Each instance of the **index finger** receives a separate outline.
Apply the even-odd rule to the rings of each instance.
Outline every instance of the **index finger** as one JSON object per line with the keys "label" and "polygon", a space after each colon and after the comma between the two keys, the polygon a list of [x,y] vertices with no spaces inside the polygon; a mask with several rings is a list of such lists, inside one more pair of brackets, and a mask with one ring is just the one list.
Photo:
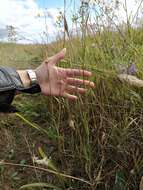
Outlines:
{"label": "index finger", "polygon": [[77,76],[88,77],[89,77],[93,74],[89,71],[80,69],[66,69],[67,76],[72,77]]}

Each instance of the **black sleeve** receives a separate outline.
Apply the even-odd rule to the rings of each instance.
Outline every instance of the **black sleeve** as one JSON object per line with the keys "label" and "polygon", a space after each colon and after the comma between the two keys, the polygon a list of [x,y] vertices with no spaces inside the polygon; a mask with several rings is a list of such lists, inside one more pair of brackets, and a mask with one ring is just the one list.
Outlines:
{"label": "black sleeve", "polygon": [[27,88],[24,87],[22,82],[19,76],[19,75],[15,69],[8,67],[0,67],[0,112],[13,112],[17,110],[11,105],[11,104],[15,95],[15,93],[17,90],[22,92],[29,93],[34,94],[32,93],[37,93],[41,91],[40,87],[37,83],[37,85],[33,85]]}
{"label": "black sleeve", "polygon": [[0,112],[13,112],[17,111],[15,107],[11,105],[12,102],[14,98],[15,93],[14,89],[12,92],[12,90],[10,91],[0,92]]}

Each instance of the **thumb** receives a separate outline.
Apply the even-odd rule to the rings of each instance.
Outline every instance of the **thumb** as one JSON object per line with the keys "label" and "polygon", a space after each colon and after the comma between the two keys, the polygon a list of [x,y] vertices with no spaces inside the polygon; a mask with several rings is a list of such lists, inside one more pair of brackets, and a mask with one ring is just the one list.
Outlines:
{"label": "thumb", "polygon": [[66,48],[63,49],[59,52],[50,58],[52,64],[56,65],[57,63],[65,57],[66,52]]}

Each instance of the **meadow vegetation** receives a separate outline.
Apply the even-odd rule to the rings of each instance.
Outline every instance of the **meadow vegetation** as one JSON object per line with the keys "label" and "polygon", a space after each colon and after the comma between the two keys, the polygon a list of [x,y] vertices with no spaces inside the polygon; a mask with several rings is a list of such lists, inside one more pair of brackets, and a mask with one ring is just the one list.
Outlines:
{"label": "meadow vegetation", "polygon": [[108,27],[98,31],[94,35],[90,33],[84,35],[85,28],[83,28],[83,33],[82,38],[79,36],[45,45],[21,45],[0,43],[0,64],[20,68],[37,67],[46,56],[51,56],[64,47],[67,47],[67,54],[64,60],[59,63],[60,66],[69,67],[83,68],[93,71],[92,79],[97,86],[93,89],[89,89],[86,95],[82,96],[74,103],[61,98],[51,97],[44,97],[39,94],[33,95],[21,94],[15,97],[13,104],[17,107],[18,112],[11,114],[1,114],[0,127],[0,189],[5,190],[30,189],[29,190],[35,189],[84,190],[135,190],[139,189],[139,184],[143,175],[143,89],[131,86],[120,81],[117,76],[120,73],[130,73],[129,69],[132,65],[136,65],[133,74],[143,80],[143,26],[135,28],[127,24],[118,28],[118,30],[113,30]]}

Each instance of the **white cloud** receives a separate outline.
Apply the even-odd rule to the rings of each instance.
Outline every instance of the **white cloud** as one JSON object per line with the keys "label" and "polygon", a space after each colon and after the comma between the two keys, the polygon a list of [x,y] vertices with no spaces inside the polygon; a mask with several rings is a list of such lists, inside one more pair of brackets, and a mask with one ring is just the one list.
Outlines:
{"label": "white cloud", "polygon": [[120,22],[127,22],[127,15],[129,20],[132,24],[132,22],[136,22],[136,18],[137,19],[142,17],[142,5],[140,0],[136,1],[138,0],[119,0],[120,4],[119,6],[119,10],[117,11],[117,15]]}
{"label": "white cloud", "polygon": [[[122,24],[127,23],[127,18],[128,16],[128,20],[134,27],[138,25],[141,20],[141,17],[143,20],[143,2],[141,5],[141,0],[101,0],[88,0],[86,1],[92,2],[91,7],[92,9],[93,1],[94,1],[94,11],[91,11],[90,24],[94,25],[95,27],[99,25],[102,27],[103,25],[105,26],[109,25],[110,27],[111,25],[116,28],[115,24],[116,25],[118,25]],[[98,22],[98,25],[95,23]]]}
{"label": "white cloud", "polygon": [[[41,39],[40,35],[44,35],[43,34],[44,31],[48,32],[48,34],[52,36],[56,31],[56,29],[54,25],[54,22],[58,13],[58,9],[50,9],[46,10],[51,17],[46,19],[46,25],[45,22],[45,10],[39,8],[35,0],[0,0],[0,29],[5,29],[7,24],[8,25],[12,25],[12,26],[17,28],[20,34],[26,38],[27,38],[34,42],[40,41]],[[26,40],[23,41],[26,42]],[[47,24],[47,29],[46,27]]]}
{"label": "white cloud", "polygon": [[62,8],[58,10],[59,9],[49,8],[47,11],[47,16],[48,16],[55,21],[57,20],[57,16],[59,15],[59,11],[62,11],[60,10],[64,11],[63,10],[63,8]]}

